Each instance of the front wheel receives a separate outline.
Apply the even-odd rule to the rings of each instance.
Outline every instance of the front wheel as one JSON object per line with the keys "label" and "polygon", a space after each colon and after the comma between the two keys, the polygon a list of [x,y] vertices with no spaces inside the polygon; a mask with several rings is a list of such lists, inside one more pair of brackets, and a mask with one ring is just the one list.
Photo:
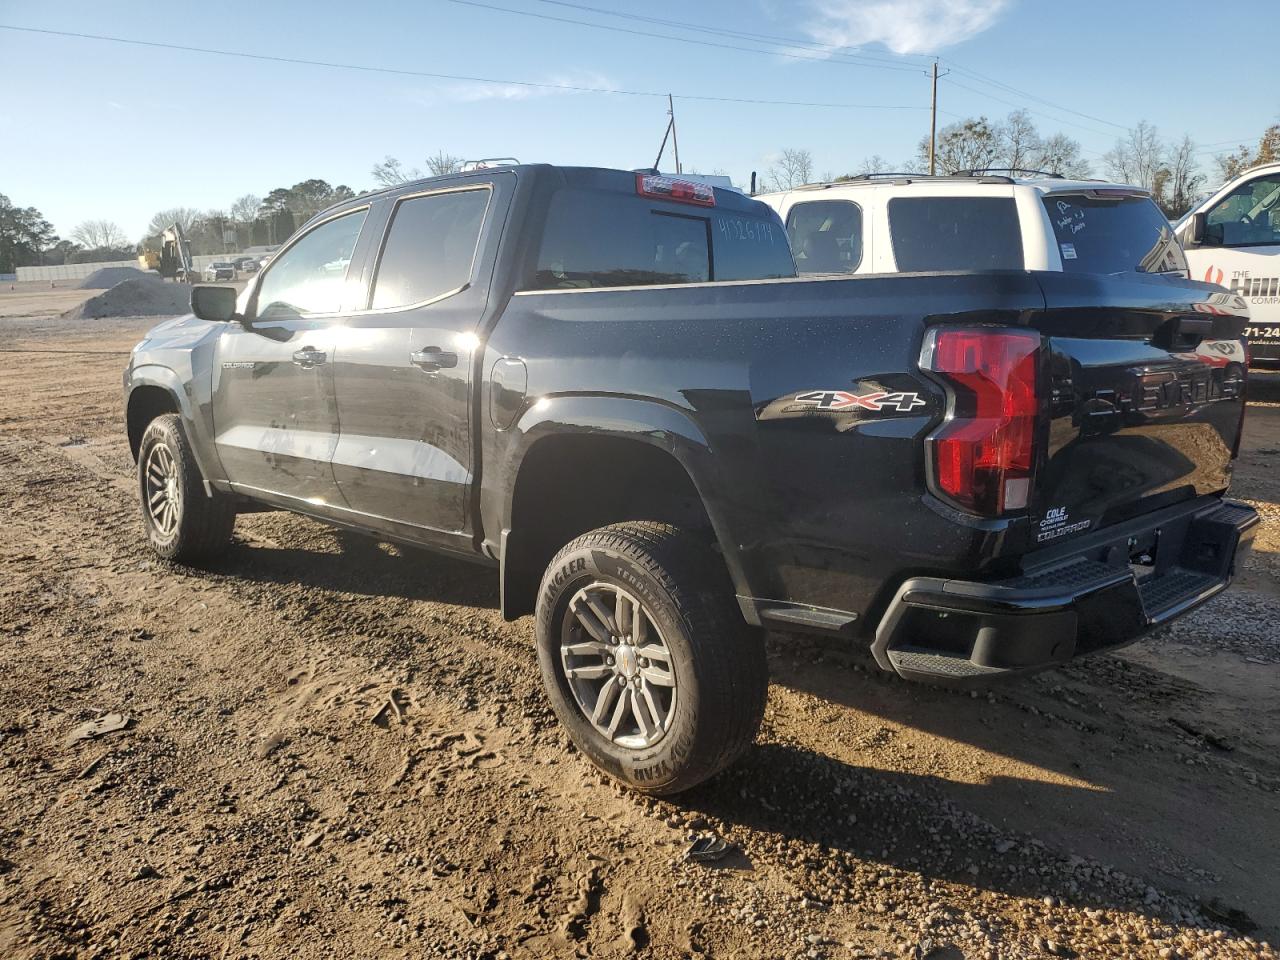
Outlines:
{"label": "front wheel", "polygon": [[181,562],[188,562],[211,554],[225,546],[230,539],[236,513],[227,498],[216,494],[211,497],[205,491],[201,476],[180,418],[172,413],[154,419],[144,432],[139,448],[137,474],[144,527],[151,547],[160,557]]}
{"label": "front wheel", "polygon": [[720,560],[701,538],[671,525],[649,522],[628,522],[597,529],[574,540],[558,553],[544,575],[537,603],[537,639],[540,670],[553,708],[577,747],[599,768],[636,790],[657,795],[675,794],[706,780],[730,764],[753,742],[763,714],[768,680],[763,636],[745,624],[734,602],[732,586]]}

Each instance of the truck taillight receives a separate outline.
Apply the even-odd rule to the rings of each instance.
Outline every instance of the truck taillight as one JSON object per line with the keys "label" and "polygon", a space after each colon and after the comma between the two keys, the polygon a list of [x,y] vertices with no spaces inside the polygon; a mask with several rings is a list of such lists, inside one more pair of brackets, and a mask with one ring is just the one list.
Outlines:
{"label": "truck taillight", "polygon": [[1040,338],[1037,332],[1007,328],[943,328],[932,328],[926,336],[920,366],[942,377],[950,391],[948,420],[929,438],[930,459],[937,492],[963,509],[989,517],[1027,508],[1035,465],[1035,440],[1039,403],[1037,395]]}
{"label": "truck taillight", "polygon": [[706,206],[715,206],[714,188],[706,184],[666,176],[649,174],[636,174],[636,190],[639,195],[655,198]]}

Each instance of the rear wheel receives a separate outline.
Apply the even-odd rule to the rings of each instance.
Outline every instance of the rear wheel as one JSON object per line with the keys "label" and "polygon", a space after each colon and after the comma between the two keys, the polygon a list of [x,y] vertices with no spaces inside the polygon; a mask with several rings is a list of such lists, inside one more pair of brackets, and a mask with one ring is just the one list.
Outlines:
{"label": "rear wheel", "polygon": [[140,441],[137,472],[144,527],[152,550],[165,559],[186,562],[210,555],[225,546],[230,539],[236,512],[227,498],[216,494],[211,497],[206,492],[180,418],[172,413],[155,418],[148,426]]}
{"label": "rear wheel", "polygon": [[739,756],[756,737],[767,694],[767,666],[762,635],[745,624],[733,600],[733,589],[721,561],[701,538],[668,524],[628,521],[583,534],[560,551],[543,577],[537,608],[538,655],[543,680],[554,709],[578,748],[601,769],[636,790],[659,795],[677,794],[713,776]]}

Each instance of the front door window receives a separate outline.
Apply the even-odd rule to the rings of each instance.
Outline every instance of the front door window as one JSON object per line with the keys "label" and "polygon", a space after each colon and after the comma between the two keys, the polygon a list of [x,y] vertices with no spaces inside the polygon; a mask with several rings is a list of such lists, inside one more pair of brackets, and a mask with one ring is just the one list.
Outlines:
{"label": "front door window", "polygon": [[263,276],[257,292],[257,318],[270,319],[307,314],[327,314],[339,312],[343,308],[348,270],[367,210],[359,210],[335,218],[316,227],[274,259]]}
{"label": "front door window", "polygon": [[1257,246],[1280,245],[1280,173],[1251,180],[1241,185],[1207,213],[1206,238],[1212,245],[1229,246]]}

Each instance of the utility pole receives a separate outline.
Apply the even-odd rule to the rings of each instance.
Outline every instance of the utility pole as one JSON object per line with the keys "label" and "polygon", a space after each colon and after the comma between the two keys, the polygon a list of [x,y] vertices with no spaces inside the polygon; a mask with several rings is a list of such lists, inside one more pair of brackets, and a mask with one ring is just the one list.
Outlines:
{"label": "utility pole", "polygon": [[676,132],[676,122],[674,112],[674,108],[672,95],[669,92],[668,97],[671,135],[676,170],[674,171],[678,174],[682,173],[678,149],[678,142]]}
{"label": "utility pole", "polygon": [[658,154],[653,166],[654,170],[660,170],[661,159],[665,151],[666,144],[669,138],[673,144],[675,168],[677,175],[682,172],[679,158],[673,101],[672,95],[668,94],[668,108],[669,121],[664,133]]}
{"label": "utility pole", "polygon": [[935,58],[932,67],[931,127],[929,146],[929,176],[935,175],[936,169],[936,143],[937,109],[938,62]]}

